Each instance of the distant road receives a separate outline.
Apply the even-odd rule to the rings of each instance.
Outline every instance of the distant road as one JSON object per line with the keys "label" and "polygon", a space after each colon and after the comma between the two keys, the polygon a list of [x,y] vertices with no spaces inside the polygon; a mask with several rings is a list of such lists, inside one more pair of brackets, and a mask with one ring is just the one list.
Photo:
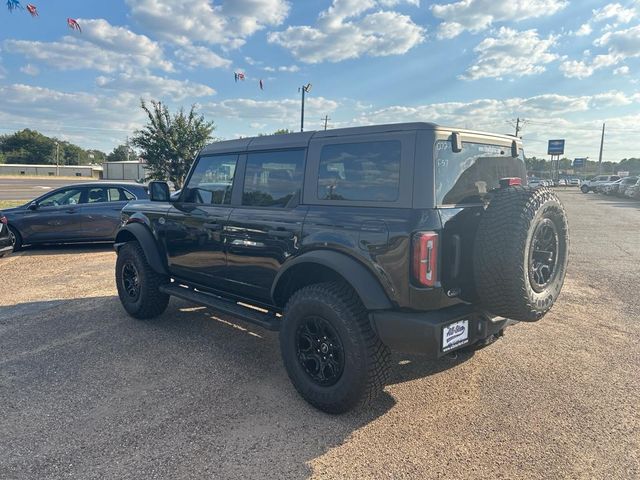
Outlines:
{"label": "distant road", "polygon": [[30,200],[56,188],[72,184],[92,182],[97,180],[86,177],[80,177],[72,179],[45,177],[38,177],[32,176],[20,178],[16,177],[4,177],[0,176],[0,200]]}

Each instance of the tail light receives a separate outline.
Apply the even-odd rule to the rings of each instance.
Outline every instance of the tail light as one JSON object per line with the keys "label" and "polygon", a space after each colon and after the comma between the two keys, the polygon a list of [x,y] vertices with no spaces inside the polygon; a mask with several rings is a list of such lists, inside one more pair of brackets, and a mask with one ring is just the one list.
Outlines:
{"label": "tail light", "polygon": [[0,223],[1,223],[5,225],[7,225],[8,224],[8,220],[6,216],[2,215],[4,216],[0,216]]}
{"label": "tail light", "polygon": [[434,287],[437,282],[438,248],[438,234],[434,232],[420,232],[415,235],[413,239],[413,250],[412,255],[413,273],[415,281],[423,286],[430,287]]}
{"label": "tail light", "polygon": [[522,185],[522,179],[518,177],[507,177],[509,178],[504,178],[500,179],[499,183],[501,188],[506,188],[512,186],[518,186]]}

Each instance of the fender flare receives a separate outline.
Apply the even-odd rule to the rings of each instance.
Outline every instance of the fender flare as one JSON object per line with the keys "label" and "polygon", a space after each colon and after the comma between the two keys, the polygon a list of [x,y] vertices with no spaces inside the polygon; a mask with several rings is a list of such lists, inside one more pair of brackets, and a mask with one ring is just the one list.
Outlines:
{"label": "fender flare", "polygon": [[275,300],[281,279],[286,273],[296,266],[306,263],[315,263],[331,269],[344,278],[355,290],[367,310],[384,310],[393,308],[393,306],[379,281],[372,272],[360,263],[347,255],[337,252],[325,250],[316,250],[301,255],[290,261],[278,272],[271,289],[271,297]]}
{"label": "fender flare", "polygon": [[114,247],[117,253],[126,242],[131,240],[131,235],[139,243],[145,255],[147,261],[154,271],[160,274],[168,275],[167,269],[162,259],[155,237],[148,227],[141,223],[128,223],[119,230],[116,236]]}

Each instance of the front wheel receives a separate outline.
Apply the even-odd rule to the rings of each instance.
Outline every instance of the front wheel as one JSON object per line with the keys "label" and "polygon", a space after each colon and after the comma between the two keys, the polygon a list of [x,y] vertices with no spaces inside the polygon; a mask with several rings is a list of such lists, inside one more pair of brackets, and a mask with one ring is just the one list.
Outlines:
{"label": "front wheel", "polygon": [[16,229],[10,225],[9,226],[9,231],[10,239],[13,249],[14,252],[21,250],[23,244],[22,242],[22,238],[20,234],[17,229]]}
{"label": "front wheel", "polygon": [[390,352],[372,329],[365,309],[357,295],[349,286],[338,282],[309,285],[296,292],[286,305],[280,336],[280,344],[284,365],[295,388],[305,400],[320,410],[334,414],[343,413],[372,400],[382,391],[386,383]]}
{"label": "front wheel", "polygon": [[119,251],[116,264],[116,283],[119,297],[124,308],[132,316],[139,319],[150,319],[158,316],[164,312],[168,304],[170,296],[160,291],[160,286],[168,281],[167,277],[154,271],[147,261],[143,250],[136,241],[126,243]]}
{"label": "front wheel", "polygon": [[582,192],[586,194],[589,193],[590,189],[587,185],[582,185],[580,188]]}

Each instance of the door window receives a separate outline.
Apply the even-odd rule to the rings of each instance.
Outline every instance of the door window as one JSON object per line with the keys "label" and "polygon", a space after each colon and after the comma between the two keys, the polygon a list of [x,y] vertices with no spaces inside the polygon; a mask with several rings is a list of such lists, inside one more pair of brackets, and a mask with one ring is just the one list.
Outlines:
{"label": "door window", "polygon": [[71,188],[56,192],[47,197],[46,197],[39,202],[39,207],[49,207],[71,205],[79,204],[81,200],[82,194],[82,188]]}
{"label": "door window", "polygon": [[298,202],[303,180],[304,165],[306,150],[290,150],[272,152],[250,153],[247,158],[247,162],[242,205],[266,207],[293,208]]}
{"label": "door window", "polygon": [[230,204],[231,200],[232,187],[237,163],[238,155],[222,155],[218,156],[201,157],[193,172],[185,189],[183,201],[188,203],[192,203],[214,205],[221,205]]}
{"label": "door window", "polygon": [[88,192],[88,198],[87,202],[91,204],[92,203],[101,203],[109,201],[108,196],[108,189],[104,187],[91,187]]}
{"label": "door window", "polygon": [[401,142],[397,140],[325,145],[321,150],[318,180],[318,198],[322,200],[342,200],[392,202],[398,200],[399,192],[401,152]]}

